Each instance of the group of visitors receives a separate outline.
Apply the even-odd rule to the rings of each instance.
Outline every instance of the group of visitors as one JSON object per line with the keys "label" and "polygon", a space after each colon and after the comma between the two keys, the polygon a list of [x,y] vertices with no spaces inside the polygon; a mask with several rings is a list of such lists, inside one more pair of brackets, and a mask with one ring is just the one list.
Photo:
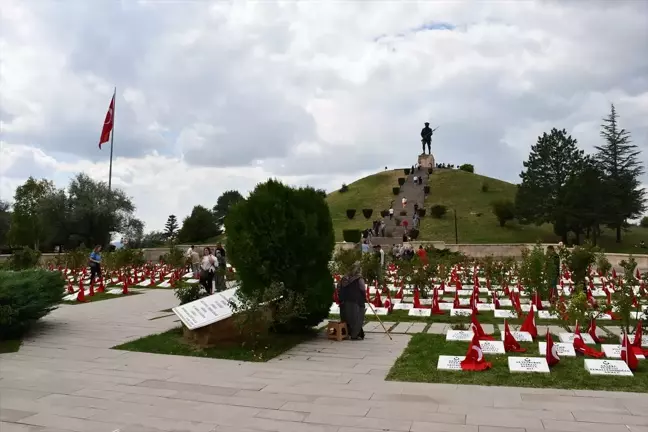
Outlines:
{"label": "group of visitors", "polygon": [[194,275],[199,278],[200,283],[208,294],[213,294],[215,285],[216,291],[223,291],[226,287],[225,281],[226,267],[226,251],[219,242],[213,250],[209,247],[204,247],[202,257],[198,253],[193,245],[188,248],[185,254],[187,261],[187,266]]}

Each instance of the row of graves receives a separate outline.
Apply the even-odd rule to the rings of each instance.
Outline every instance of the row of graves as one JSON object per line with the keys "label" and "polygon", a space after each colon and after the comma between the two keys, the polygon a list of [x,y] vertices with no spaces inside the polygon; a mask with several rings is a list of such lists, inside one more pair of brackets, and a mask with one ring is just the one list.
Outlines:
{"label": "row of graves", "polygon": [[[181,280],[190,284],[199,283],[198,275],[191,272],[187,272],[183,269],[174,268],[168,265],[150,262],[142,266],[136,267],[126,267],[104,272],[102,276],[91,280],[89,267],[74,270],[69,268],[49,266],[49,270],[61,272],[66,282],[64,301],[70,301],[87,302],[87,297],[91,297],[98,293],[106,293],[114,295],[128,295],[131,289],[137,290],[147,288],[175,288]],[[228,264],[228,271],[235,272],[234,268]]]}
{"label": "row of graves", "polygon": [[[367,314],[387,315],[399,310],[408,311],[408,315],[414,317],[429,317],[433,315],[460,316],[471,317],[470,330],[447,330],[446,341],[470,342],[469,348],[465,358],[443,355],[439,356],[437,368],[443,370],[486,370],[492,366],[483,356],[491,354],[522,353],[526,350],[520,346],[520,342],[533,342],[539,337],[535,319],[566,321],[567,307],[570,295],[574,290],[570,272],[563,267],[561,281],[552,291],[548,300],[541,299],[537,292],[531,293],[525,289],[515,275],[508,274],[511,285],[492,285],[479,268],[463,269],[458,265],[452,269],[448,280],[431,281],[431,298],[422,298],[419,290],[398,277],[398,270],[393,265],[387,270],[384,287],[380,290],[377,284],[366,291],[366,304]],[[648,356],[648,337],[642,338],[641,320],[647,318],[644,310],[648,310],[648,290],[644,281],[633,287],[633,304],[636,310],[631,317],[639,321],[635,334],[623,334],[619,336],[619,343],[604,343],[596,333],[596,319],[610,321],[618,319],[611,301],[612,294],[624,281],[613,272],[609,275],[594,275],[590,272],[586,279],[587,300],[592,306],[605,305],[605,313],[591,314],[587,331],[582,333],[577,322],[573,333],[565,331],[557,335],[559,340],[555,342],[547,329],[546,341],[538,341],[539,353],[545,353],[545,357],[532,357],[508,356],[510,372],[533,372],[550,373],[550,367],[559,362],[561,356],[569,357],[586,356],[584,366],[593,375],[632,375],[639,361]],[[491,314],[496,319],[502,319],[504,330],[499,341],[485,333],[479,321],[479,315]],[[517,319],[522,317],[524,321],[518,331],[511,331],[507,319]],[[339,301],[336,289],[330,314],[339,314]],[[472,281],[472,287],[466,287],[463,281]],[[558,314],[548,310],[553,303]],[[596,345],[600,345],[602,351],[596,350]]]}

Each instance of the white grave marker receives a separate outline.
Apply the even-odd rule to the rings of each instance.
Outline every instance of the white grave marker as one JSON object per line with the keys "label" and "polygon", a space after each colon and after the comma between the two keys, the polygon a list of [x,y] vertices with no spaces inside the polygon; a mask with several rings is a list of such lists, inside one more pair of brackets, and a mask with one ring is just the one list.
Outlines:
{"label": "white grave marker", "polygon": [[396,303],[398,304],[394,304],[394,310],[409,310],[413,308],[413,304],[409,303]]}
{"label": "white grave marker", "polygon": [[542,311],[538,311],[537,314],[539,319],[559,319],[559,317],[555,314],[549,313],[551,312],[544,310],[540,310]]}
{"label": "white grave marker", "polygon": [[374,307],[375,314],[381,316],[388,315],[389,311],[389,309],[388,308],[380,307]]}
{"label": "white grave marker", "polygon": [[633,376],[632,372],[624,361],[618,360],[607,360],[589,359],[585,359],[585,369],[590,372],[591,375],[601,375],[624,376]]}
{"label": "white grave marker", "polygon": [[439,302],[439,309],[443,311],[449,311],[453,309],[453,304],[448,302]]}
{"label": "white grave marker", "polygon": [[480,340],[480,345],[482,349],[483,354],[505,354],[504,342],[500,341],[492,341]]}
{"label": "white grave marker", "polygon": [[512,357],[508,357],[508,364],[510,372],[523,372],[546,373],[550,372],[548,364],[545,357],[516,357],[510,356]]}
{"label": "white grave marker", "polygon": [[446,341],[471,341],[473,337],[473,330],[455,330],[449,329],[451,330],[447,330],[446,337]]}
{"label": "white grave marker", "polygon": [[[570,343],[554,342],[554,347],[556,347],[557,352],[559,356],[564,357],[575,357],[576,355],[573,345]],[[546,353],[546,342],[538,342],[539,352],[542,354]]]}
{"label": "white grave marker", "polygon": [[451,312],[450,315],[453,316],[471,316],[472,312],[472,310],[470,309],[458,309],[452,308],[450,312]]}
{"label": "white grave marker", "polygon": [[330,308],[329,313],[330,314],[334,315],[338,315],[340,314],[340,310],[339,305],[338,305],[335,303],[333,303]]}
{"label": "white grave marker", "polygon": [[[575,334],[573,333],[568,333],[564,332],[566,333],[561,333],[558,335],[561,342],[569,343],[573,343],[574,338]],[[595,344],[594,340],[592,338],[589,334],[585,333],[581,333],[582,338],[585,344]]]}
{"label": "white grave marker", "polygon": [[518,318],[518,317],[517,313],[513,310],[496,309],[495,311],[494,309],[494,317],[497,318],[501,318],[505,319],[512,318]]}
{"label": "white grave marker", "polygon": [[431,315],[431,309],[414,308],[410,308],[412,309],[409,309],[408,316],[423,317],[430,317]]}
{"label": "white grave marker", "polygon": [[495,308],[494,304],[490,303],[478,303],[477,306],[477,310],[480,311],[490,311],[495,310]]}
{"label": "white grave marker", "polygon": [[442,370],[461,371],[461,364],[460,364],[463,359],[463,357],[454,356],[440,355],[438,359],[437,368],[438,370]]}
{"label": "white grave marker", "polygon": [[[613,344],[602,344],[601,347],[607,358],[621,359],[621,350],[622,346]],[[635,354],[637,359],[641,359],[642,361],[646,357],[640,354]]]}
{"label": "white grave marker", "polygon": [[512,301],[509,299],[499,299],[499,303],[501,307],[512,307]]}
{"label": "white grave marker", "polygon": [[[642,341],[641,345],[644,347],[648,347],[648,336],[642,335]],[[628,337],[631,344],[632,342],[633,340],[634,342],[635,334],[628,334]],[[623,339],[623,335],[619,335],[619,340],[621,343]]]}
{"label": "white grave marker", "polygon": [[[519,342],[531,342],[534,340],[533,339],[530,333],[525,331],[511,331],[511,333],[515,340]],[[501,337],[503,341],[504,339],[505,333],[501,331]]]}

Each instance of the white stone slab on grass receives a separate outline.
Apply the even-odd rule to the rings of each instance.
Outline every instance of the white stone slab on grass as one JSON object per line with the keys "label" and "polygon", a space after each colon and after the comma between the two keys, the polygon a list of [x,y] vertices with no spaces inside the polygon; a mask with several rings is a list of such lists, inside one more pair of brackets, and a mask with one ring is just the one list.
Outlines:
{"label": "white stone slab on grass", "polygon": [[413,304],[409,303],[396,303],[398,304],[394,304],[394,310],[409,310],[413,308]]}
{"label": "white stone slab on grass", "polygon": [[186,283],[192,284],[197,283],[199,283],[199,279],[191,278],[190,278],[186,280]]}
{"label": "white stone slab on grass", "polygon": [[[530,333],[525,331],[511,331],[511,333],[516,341],[521,342],[531,342],[534,340],[533,339]],[[505,333],[501,331],[501,337],[503,341],[504,339]]]}
{"label": "white stone slab on grass", "polygon": [[500,308],[501,307],[512,307],[512,301],[507,299],[499,299]]}
{"label": "white stone slab on grass", "polygon": [[478,303],[477,306],[477,310],[480,311],[490,311],[495,310],[495,308],[494,304],[490,303]]}
{"label": "white stone slab on grass", "polygon": [[461,371],[461,364],[460,364],[464,357],[454,356],[440,355],[438,359],[437,368],[438,370]]}
{"label": "white stone slab on grass", "polygon": [[[570,333],[562,332],[564,333],[559,333],[558,336],[561,342],[569,343],[573,343],[574,338],[575,334],[574,333]],[[589,334],[585,333],[581,333],[582,338],[585,344],[595,344],[594,340],[592,338]]]}
{"label": "white stone slab on grass", "polygon": [[142,287],[147,287],[151,285],[151,281],[150,279],[146,279],[135,285]]}
{"label": "white stone slab on grass", "polygon": [[[385,316],[389,314],[389,310],[388,308],[380,307],[374,307],[373,310],[375,311],[376,315],[383,316]],[[369,311],[369,313],[374,313],[370,311]]]}
{"label": "white stone slab on grass", "polygon": [[453,304],[448,302],[439,302],[439,309],[443,311],[449,311],[453,309]]}
{"label": "white stone slab on grass", "polygon": [[[601,344],[601,348],[607,358],[621,359],[621,350],[622,346],[614,344]],[[639,354],[635,354],[637,359],[643,360],[646,356]]]}
{"label": "white stone slab on grass", "polygon": [[519,357],[509,356],[508,361],[509,370],[512,374],[514,372],[537,373],[548,373],[550,372],[548,364],[545,357]]}
{"label": "white stone slab on grass", "polygon": [[449,329],[446,334],[446,341],[471,341],[474,335],[472,330],[455,330]]}
{"label": "white stone slab on grass", "polygon": [[[576,355],[573,345],[570,343],[554,342],[554,347],[556,347],[558,355],[562,357],[575,357]],[[542,354],[546,353],[546,342],[538,342],[539,349],[539,353]]]}
{"label": "white stone slab on grass", "polygon": [[470,309],[458,309],[452,308],[450,311],[450,315],[453,316],[471,316],[472,312],[472,310]]}
{"label": "white stone slab on grass", "polygon": [[113,288],[106,291],[109,294],[116,295],[120,295],[123,293],[123,289],[119,288]]}
{"label": "white stone slab on grass", "polygon": [[494,317],[497,318],[505,319],[514,318],[518,318],[518,317],[517,313],[513,310],[503,309],[497,309],[495,310],[494,311]]}
{"label": "white stone slab on grass", "polygon": [[504,342],[500,341],[490,341],[480,340],[480,346],[482,349],[483,354],[505,354]]}
{"label": "white stone slab on grass", "polygon": [[430,317],[431,315],[431,309],[415,308],[409,309],[408,316],[421,317]]}
{"label": "white stone slab on grass", "polygon": [[[648,347],[648,336],[644,335],[642,335],[642,341],[641,345],[644,347]],[[628,335],[629,341],[632,343],[634,341],[635,335],[636,334],[630,334]],[[623,334],[620,334],[619,337],[619,341],[622,342],[623,338]]]}
{"label": "white stone slab on grass", "polygon": [[329,314],[334,315],[339,315],[340,313],[340,309],[338,304],[334,303],[330,306]]}
{"label": "white stone slab on grass", "polygon": [[584,361],[586,370],[592,375],[624,376],[633,377],[633,373],[632,372],[624,361],[618,360],[585,359]]}
{"label": "white stone slab on grass", "polygon": [[186,273],[181,277],[185,279],[191,278],[195,275],[194,274],[193,272],[187,272],[189,273]]}
{"label": "white stone slab on grass", "polygon": [[542,310],[537,312],[537,315],[539,319],[545,319],[550,320],[559,319],[559,317],[555,314],[549,313],[551,312],[544,310]]}

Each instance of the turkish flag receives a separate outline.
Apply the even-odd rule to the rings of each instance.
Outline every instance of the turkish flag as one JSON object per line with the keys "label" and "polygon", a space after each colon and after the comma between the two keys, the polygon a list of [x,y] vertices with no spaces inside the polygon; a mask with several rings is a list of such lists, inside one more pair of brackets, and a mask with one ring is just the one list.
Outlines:
{"label": "turkish flag", "polygon": [[628,366],[630,370],[636,370],[638,365],[638,361],[635,353],[627,335],[624,331],[623,335],[621,351],[621,358]]}
{"label": "turkish flag", "polygon": [[99,145],[100,150],[102,145],[102,144],[109,141],[111,133],[113,129],[115,96],[115,94],[113,94],[105,119],[100,138]]}
{"label": "turkish flag", "polygon": [[465,358],[460,364],[462,370],[481,371],[492,368],[492,363],[484,361],[483,352],[480,345],[478,336],[475,332],[472,339],[467,353]]}
{"label": "turkish flag", "polygon": [[560,358],[557,351],[557,347],[553,344],[553,339],[548,329],[547,328],[546,339],[546,352],[545,354],[547,362],[550,367],[555,365],[560,362]]}

